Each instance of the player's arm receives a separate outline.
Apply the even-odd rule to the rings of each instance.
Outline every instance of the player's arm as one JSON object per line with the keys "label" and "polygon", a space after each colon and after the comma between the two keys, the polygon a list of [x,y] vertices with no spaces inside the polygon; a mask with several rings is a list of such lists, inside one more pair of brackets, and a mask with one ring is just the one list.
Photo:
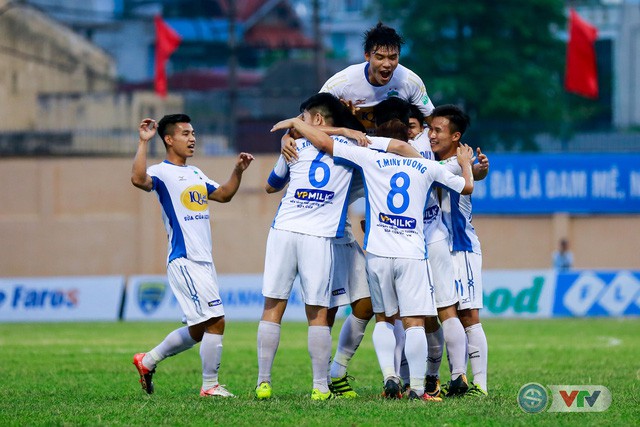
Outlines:
{"label": "player's arm", "polygon": [[153,186],[152,178],[147,173],[147,150],[148,142],[155,136],[157,124],[154,119],[144,118],[139,127],[139,140],[137,149],[132,168],[131,181],[134,186],[148,192],[152,190]]}
{"label": "player's arm", "polygon": [[391,139],[391,140],[387,149],[387,152],[393,153],[399,155],[403,157],[416,158],[422,158],[421,154],[412,146],[407,142],[395,139]]}
{"label": "player's arm", "polygon": [[281,191],[287,184],[289,180],[289,168],[285,156],[281,155],[276,162],[273,169],[267,179],[267,182],[264,187],[266,192],[270,194]]}
{"label": "player's arm", "polygon": [[478,162],[473,164],[473,176],[476,181],[485,179],[488,173],[489,167],[489,162],[488,158],[485,154],[481,152],[481,148],[477,147],[477,154],[476,159],[477,157]]}
{"label": "player's arm", "polygon": [[323,151],[330,155],[333,155],[333,146],[334,142],[331,137],[319,129],[313,126],[307,124],[297,117],[295,118],[287,119],[279,122],[274,125],[271,131],[272,132],[285,129],[294,129],[313,144],[318,150]]}
{"label": "player's arm", "polygon": [[344,136],[347,138],[355,140],[359,146],[366,146],[370,144],[370,140],[368,138],[366,134],[360,131],[344,127],[318,126],[316,127],[329,135],[339,135]]}
{"label": "player's arm", "polygon": [[462,172],[462,176],[465,181],[465,185],[461,192],[464,195],[468,195],[472,193],[474,188],[474,180],[473,176],[472,167],[474,160],[475,159],[473,149],[466,144],[461,144],[457,149],[457,161],[461,168]]}
{"label": "player's arm", "polygon": [[209,194],[208,199],[222,203],[230,202],[235,195],[240,185],[243,173],[249,166],[254,159],[254,157],[250,154],[242,152],[238,155],[234,169],[228,181],[224,184],[219,186],[216,190]]}

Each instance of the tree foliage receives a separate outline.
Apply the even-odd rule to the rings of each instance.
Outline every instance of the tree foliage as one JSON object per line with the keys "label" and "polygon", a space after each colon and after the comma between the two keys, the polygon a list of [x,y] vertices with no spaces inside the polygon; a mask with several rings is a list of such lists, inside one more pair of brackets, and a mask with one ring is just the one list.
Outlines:
{"label": "tree foliage", "polygon": [[473,135],[481,140],[481,144],[490,147],[501,146],[506,149],[536,149],[533,140],[534,133],[544,131],[557,134],[562,131],[562,122],[567,113],[563,107],[564,94],[562,82],[567,44],[557,36],[565,27],[564,2],[560,0],[466,0],[451,2],[426,2],[410,0],[374,0],[375,7],[383,22],[395,27],[405,38],[406,43],[401,56],[401,62],[410,68],[422,78],[435,105],[446,103],[459,104],[471,116]]}

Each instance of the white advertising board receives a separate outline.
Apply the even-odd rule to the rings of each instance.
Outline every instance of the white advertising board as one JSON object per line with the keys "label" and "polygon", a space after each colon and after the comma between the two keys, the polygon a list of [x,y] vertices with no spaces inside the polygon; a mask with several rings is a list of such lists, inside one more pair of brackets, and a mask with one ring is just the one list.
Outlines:
{"label": "white advertising board", "polygon": [[89,276],[85,277],[52,277],[30,278],[0,278],[0,321],[6,322],[43,321],[116,321],[119,317],[125,280],[123,276]]}

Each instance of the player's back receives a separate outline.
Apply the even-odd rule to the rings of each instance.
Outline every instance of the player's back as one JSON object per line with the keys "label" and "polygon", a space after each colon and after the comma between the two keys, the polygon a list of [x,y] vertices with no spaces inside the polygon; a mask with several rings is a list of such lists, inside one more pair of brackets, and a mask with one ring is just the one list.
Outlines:
{"label": "player's back", "polygon": [[[272,226],[278,229],[325,237],[342,237],[346,219],[349,189],[352,177],[352,167],[335,165],[333,159],[325,153],[317,150],[308,140],[301,138],[296,141],[299,159],[289,166],[289,185],[274,219]],[[333,140],[345,144],[351,144],[350,140],[334,135]]]}
{"label": "player's back", "polygon": [[[421,158],[405,158],[389,153],[383,153],[359,147],[334,147],[334,157],[339,164],[354,164],[359,166],[362,171],[365,188],[367,204],[366,211],[365,249],[373,254],[381,256],[426,259],[426,245],[424,239],[424,229],[423,218],[429,189],[435,180],[452,185],[456,189],[461,189],[464,185],[459,178],[446,174],[443,168],[436,162]],[[452,182],[447,181],[449,177],[454,178]]]}

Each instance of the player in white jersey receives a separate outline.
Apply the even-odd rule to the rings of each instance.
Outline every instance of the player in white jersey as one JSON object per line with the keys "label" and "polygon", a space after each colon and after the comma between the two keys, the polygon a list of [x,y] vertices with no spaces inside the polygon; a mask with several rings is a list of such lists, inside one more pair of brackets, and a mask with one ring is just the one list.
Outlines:
{"label": "player in white jersey", "polygon": [[[424,316],[436,314],[432,291],[428,285],[429,273],[423,225],[423,214],[429,187],[436,180],[454,191],[469,193],[473,190],[473,179],[471,174],[472,150],[468,147],[459,148],[459,159],[464,171],[464,180],[447,172],[435,162],[420,158],[405,158],[360,147],[337,144],[329,137],[312,141],[318,149],[332,155],[337,163],[355,166],[362,172],[366,190],[367,210],[364,250],[367,250],[367,266],[373,306],[377,322],[373,338],[384,379],[386,397],[397,397],[399,393],[399,382],[397,378],[394,360],[395,338],[393,334],[393,325],[387,321],[399,313],[406,330],[405,350],[411,374],[411,389],[410,398],[430,400],[434,399],[424,393],[425,362],[427,355],[427,348],[424,327]],[[298,130],[304,129],[307,125],[297,117],[279,122],[271,130],[294,128]],[[376,346],[376,341],[384,335],[384,346]]]}
{"label": "player in white jersey", "polygon": [[[446,341],[449,362],[452,369],[452,381],[448,391],[451,396],[464,393],[468,387],[464,374],[466,370],[466,338],[464,329],[456,313],[456,305],[458,301],[453,263],[449,247],[449,233],[443,221],[437,197],[437,188],[432,187],[429,192],[424,218],[425,236],[433,281],[435,305],[438,313],[437,318],[429,316],[425,318],[425,328],[428,347],[427,372],[425,386],[425,392],[434,397],[441,395],[438,374],[444,346]],[[433,155],[427,135],[423,128],[424,116],[416,106],[398,98],[392,98],[379,103],[375,109],[376,119],[382,121],[397,118],[408,126],[409,143],[425,158],[433,160]],[[409,395],[409,372],[406,357],[402,357],[399,373],[403,381],[403,395]],[[438,318],[444,327],[438,325]]]}
{"label": "player in white jersey", "polygon": [[[331,303],[329,294],[334,255],[331,240],[345,236],[346,211],[352,174],[352,167],[334,166],[332,158],[315,148],[310,142],[319,134],[328,137],[319,127],[312,127],[312,132],[296,140],[297,160],[289,166],[281,155],[269,177],[266,189],[270,194],[289,184],[273,223],[267,244],[263,289],[265,305],[258,331],[259,373],[255,395],[260,399],[270,398],[272,393],[271,380],[271,369],[280,337],[280,324],[296,273],[300,275],[304,301],[309,319],[309,351],[312,356],[314,379],[312,399],[324,400],[333,396],[328,387],[326,368],[331,354],[331,342],[327,308]],[[322,93],[312,96],[301,105],[304,120],[314,126],[333,125],[334,116],[344,109],[339,100],[330,94]],[[333,140],[341,144],[355,144],[352,140],[339,136],[332,136]],[[379,149],[386,150],[390,140],[377,139]],[[299,244],[305,244],[300,253],[296,248]],[[291,246],[286,246],[281,242],[291,242]]]}
{"label": "player in white jersey", "polygon": [[152,379],[157,364],[166,358],[187,350],[199,341],[202,364],[202,379],[201,396],[234,397],[217,381],[222,352],[222,342],[225,324],[224,311],[219,292],[216,273],[212,257],[209,200],[225,203],[230,201],[238,190],[243,173],[254,159],[252,155],[243,152],[238,155],[232,175],[226,183],[221,185],[207,177],[200,169],[186,164],[188,159],[194,155],[196,144],[195,132],[187,115],[183,114],[165,115],[157,124],[157,131],[165,145],[166,157],[162,163],[147,168],[147,145],[156,133],[156,122],[152,119],[144,119],[139,126],[139,142],[132,169],[131,181],[133,185],[147,192],[155,191],[161,206],[163,219],[168,237],[167,273],[172,290],[186,317],[187,325],[171,332],[160,344],[148,352],[134,355],[133,362],[138,371],[142,388],[150,395],[154,390]]}
{"label": "player in white jersey", "polygon": [[358,118],[371,134],[375,128],[375,121],[373,115],[373,107],[383,100],[392,97],[399,97],[407,100],[421,109],[425,115],[429,115],[433,108],[424,84],[420,78],[410,70],[399,64],[401,47],[404,42],[401,36],[392,28],[379,23],[366,32],[363,45],[364,49],[365,62],[353,65],[337,73],[326,81],[320,91],[331,93],[353,107]]}
{"label": "player in white jersey", "polygon": [[[443,217],[451,235],[452,254],[457,271],[458,289],[459,297],[458,314],[467,334],[467,349],[473,376],[471,387],[467,393],[476,396],[487,396],[487,341],[479,317],[479,310],[482,306],[482,257],[480,243],[472,223],[472,205],[470,196],[460,195],[447,191],[443,191],[442,203]],[[453,173],[460,174],[461,170],[457,165],[456,156],[458,148],[461,144],[460,140],[469,124],[469,117],[455,105],[443,105],[434,110],[429,135],[432,150],[441,163]],[[478,147],[478,157],[482,153]]]}

